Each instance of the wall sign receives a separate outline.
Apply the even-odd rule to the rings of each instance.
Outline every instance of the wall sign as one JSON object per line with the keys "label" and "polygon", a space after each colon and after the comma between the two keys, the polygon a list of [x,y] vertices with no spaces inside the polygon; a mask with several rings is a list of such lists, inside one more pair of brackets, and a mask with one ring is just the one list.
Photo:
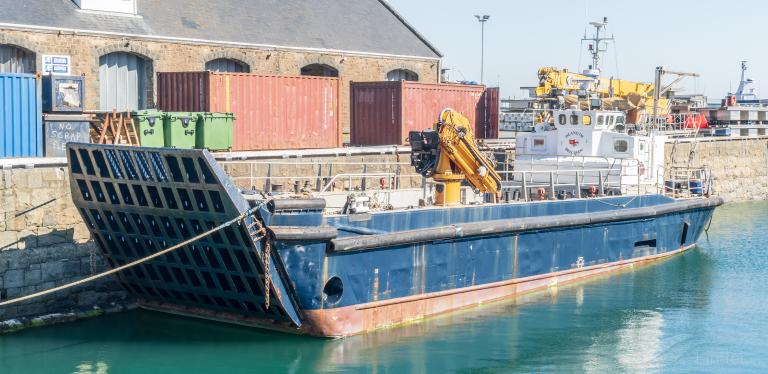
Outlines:
{"label": "wall sign", "polygon": [[62,75],[71,75],[71,56],[65,55],[42,55],[43,65],[43,74]]}

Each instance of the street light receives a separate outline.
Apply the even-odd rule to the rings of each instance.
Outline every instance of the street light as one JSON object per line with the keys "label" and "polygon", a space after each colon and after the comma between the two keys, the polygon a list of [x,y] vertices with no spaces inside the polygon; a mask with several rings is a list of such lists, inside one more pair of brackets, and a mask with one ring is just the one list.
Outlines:
{"label": "street light", "polygon": [[474,15],[481,24],[481,70],[480,83],[482,84],[483,83],[484,67],[484,27],[485,23],[489,20],[490,16],[491,15]]}

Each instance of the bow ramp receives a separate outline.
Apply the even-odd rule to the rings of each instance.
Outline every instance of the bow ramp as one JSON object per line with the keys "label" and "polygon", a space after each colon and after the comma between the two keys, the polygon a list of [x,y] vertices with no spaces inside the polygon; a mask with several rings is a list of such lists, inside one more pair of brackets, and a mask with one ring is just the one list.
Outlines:
{"label": "bow ramp", "polygon": [[239,216],[245,216],[240,223],[228,226],[204,238],[171,252],[118,273],[118,278],[122,285],[146,305],[195,314],[204,311],[212,318],[240,319],[244,322],[270,323],[301,327],[299,311],[279,257],[271,253],[257,217],[249,214],[250,205],[207,151],[133,147],[70,143],[67,150],[73,201],[112,269],[140,259],[201,234]]}

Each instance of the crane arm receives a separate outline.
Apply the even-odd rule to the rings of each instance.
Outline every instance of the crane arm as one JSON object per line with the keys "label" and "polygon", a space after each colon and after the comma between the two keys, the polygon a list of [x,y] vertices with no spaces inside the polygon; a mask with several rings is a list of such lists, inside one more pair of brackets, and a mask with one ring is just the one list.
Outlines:
{"label": "crane arm", "polygon": [[451,163],[457,167],[464,175],[468,183],[476,190],[482,193],[495,193],[499,188],[501,179],[490,160],[478,149],[475,137],[470,125],[470,121],[460,113],[450,109],[446,109],[441,113],[438,131],[441,151],[441,155],[450,159]]}
{"label": "crane arm", "polygon": [[478,193],[492,193],[496,197],[495,193],[500,189],[501,179],[493,164],[479,149],[469,120],[458,112],[451,109],[445,109],[441,113],[437,123],[433,129],[422,131],[410,131],[408,140],[411,145],[411,163],[419,173],[426,177],[432,177],[437,185],[434,202],[440,205],[455,205],[460,203],[461,182],[466,180]]}

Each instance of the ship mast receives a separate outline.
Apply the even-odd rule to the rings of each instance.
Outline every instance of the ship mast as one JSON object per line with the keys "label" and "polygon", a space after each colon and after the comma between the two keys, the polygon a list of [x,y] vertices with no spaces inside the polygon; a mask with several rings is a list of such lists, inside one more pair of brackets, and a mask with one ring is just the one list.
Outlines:
{"label": "ship mast", "polygon": [[607,17],[603,17],[602,22],[589,22],[595,29],[593,36],[587,38],[586,31],[582,39],[582,42],[589,42],[588,46],[588,50],[592,56],[592,64],[584,71],[584,75],[595,77],[600,76],[600,63],[601,53],[607,52],[607,41],[614,41],[613,34],[609,37],[600,34],[602,33],[607,33],[606,28],[608,21]]}
{"label": "ship mast", "polygon": [[739,85],[735,94],[737,102],[752,100],[756,100],[756,96],[753,88],[746,88],[755,81],[751,79],[746,77],[747,61],[741,61],[741,76]]}

